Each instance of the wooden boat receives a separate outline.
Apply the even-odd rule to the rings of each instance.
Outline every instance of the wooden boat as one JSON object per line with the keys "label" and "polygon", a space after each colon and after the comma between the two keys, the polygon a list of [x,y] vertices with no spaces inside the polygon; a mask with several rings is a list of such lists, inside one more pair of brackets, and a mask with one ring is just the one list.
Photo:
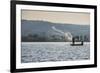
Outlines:
{"label": "wooden boat", "polygon": [[83,41],[75,41],[75,37],[74,39],[73,37],[71,46],[83,46]]}

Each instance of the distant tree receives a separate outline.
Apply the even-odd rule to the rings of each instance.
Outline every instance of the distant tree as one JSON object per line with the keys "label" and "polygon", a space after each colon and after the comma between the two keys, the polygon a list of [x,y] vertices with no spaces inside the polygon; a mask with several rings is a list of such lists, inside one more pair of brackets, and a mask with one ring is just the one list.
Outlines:
{"label": "distant tree", "polygon": [[81,35],[79,37],[81,42],[82,40],[83,42],[83,36]]}
{"label": "distant tree", "polygon": [[54,40],[56,40],[57,39],[55,35],[53,35],[50,37]]}
{"label": "distant tree", "polygon": [[36,34],[32,35],[33,38],[37,38],[38,36],[38,34]]}
{"label": "distant tree", "polygon": [[27,36],[21,36],[21,41],[23,42],[27,42],[28,40]]}
{"label": "distant tree", "polygon": [[86,35],[84,35],[84,41],[89,42],[90,40],[90,38]]}
{"label": "distant tree", "polygon": [[34,41],[32,40],[34,39],[32,34],[29,34],[27,37],[28,41],[30,42]]}

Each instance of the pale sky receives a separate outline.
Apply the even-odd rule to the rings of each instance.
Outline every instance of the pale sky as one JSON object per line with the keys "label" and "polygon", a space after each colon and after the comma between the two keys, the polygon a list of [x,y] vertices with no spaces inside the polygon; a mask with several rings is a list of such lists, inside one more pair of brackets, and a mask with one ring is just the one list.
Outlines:
{"label": "pale sky", "polygon": [[63,12],[59,11],[61,12],[49,11],[43,11],[29,10],[22,10],[21,15],[22,13],[21,17],[22,15],[22,19],[27,20],[34,20],[47,21],[55,23],[65,23],[76,24],[85,25],[89,25],[90,23],[90,14],[88,13],[83,13],[69,12]]}

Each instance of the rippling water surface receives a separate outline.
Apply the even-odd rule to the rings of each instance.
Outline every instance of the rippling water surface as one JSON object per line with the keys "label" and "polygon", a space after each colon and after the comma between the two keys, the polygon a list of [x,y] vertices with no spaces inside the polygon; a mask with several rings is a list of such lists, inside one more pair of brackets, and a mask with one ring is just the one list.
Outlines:
{"label": "rippling water surface", "polygon": [[41,62],[56,61],[65,61],[72,60],[70,61],[74,60],[72,61],[77,60],[86,60],[90,59],[90,44],[88,43],[86,43],[82,46],[71,46],[70,43],[56,42],[58,43],[54,42],[56,43],[47,43],[49,42],[45,43],[38,43],[26,42],[22,42],[21,47],[21,61],[22,63],[37,62]]}

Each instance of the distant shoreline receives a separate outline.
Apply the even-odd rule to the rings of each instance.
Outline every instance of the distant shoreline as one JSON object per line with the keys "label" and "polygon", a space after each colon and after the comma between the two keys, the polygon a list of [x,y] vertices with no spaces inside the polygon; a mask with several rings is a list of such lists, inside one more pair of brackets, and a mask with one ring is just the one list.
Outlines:
{"label": "distant shoreline", "polygon": [[[73,42],[21,42],[21,44],[71,44]],[[84,42],[84,44],[90,44],[90,42]]]}

